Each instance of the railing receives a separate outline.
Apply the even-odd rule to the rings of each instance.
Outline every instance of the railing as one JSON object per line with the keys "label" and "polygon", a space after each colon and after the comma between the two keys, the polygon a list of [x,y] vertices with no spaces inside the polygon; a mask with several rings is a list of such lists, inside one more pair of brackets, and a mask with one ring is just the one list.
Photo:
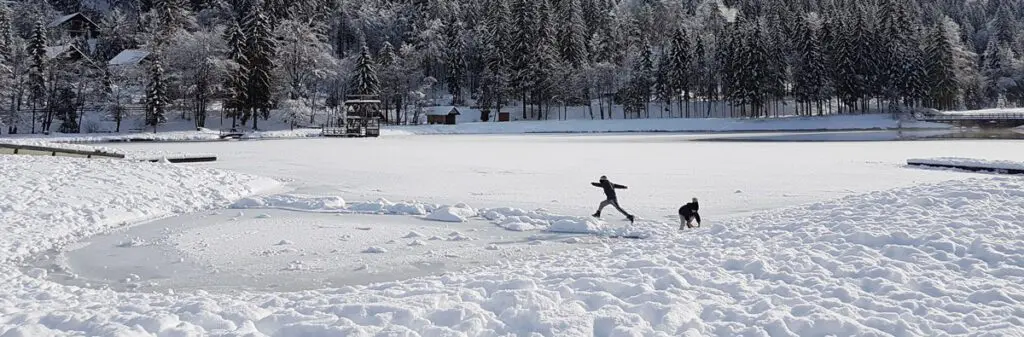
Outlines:
{"label": "railing", "polygon": [[924,116],[919,120],[926,121],[967,121],[990,120],[1019,120],[1024,121],[1024,113],[993,113],[991,114],[952,114],[930,115]]}
{"label": "railing", "polygon": [[96,157],[119,158],[125,158],[125,154],[105,152],[99,150],[89,151],[41,146],[27,145],[0,143],[0,149],[5,150],[2,152],[9,152],[13,154],[60,156],[74,156],[90,158]]}

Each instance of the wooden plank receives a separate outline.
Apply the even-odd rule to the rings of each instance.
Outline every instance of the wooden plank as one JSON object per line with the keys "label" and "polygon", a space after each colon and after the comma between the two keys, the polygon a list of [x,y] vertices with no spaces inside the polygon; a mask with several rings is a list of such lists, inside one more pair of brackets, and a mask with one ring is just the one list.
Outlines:
{"label": "wooden plank", "polygon": [[981,166],[959,165],[949,164],[929,163],[925,163],[912,160],[908,160],[907,164],[911,166],[942,168],[949,168],[963,170],[973,172],[992,172],[1017,175],[1024,174],[1024,170],[1018,169],[997,168]]}
{"label": "wooden plank", "polygon": [[13,154],[43,154],[47,153],[52,156],[56,156],[57,154],[79,156],[89,158],[96,157],[119,158],[125,158],[124,154],[104,152],[99,150],[93,151],[88,151],[50,147],[27,145],[0,143],[0,148],[13,150]]}
{"label": "wooden plank", "polygon": [[[201,157],[181,157],[167,158],[167,161],[171,163],[184,163],[207,162],[212,162],[217,160],[216,156],[205,156]],[[161,162],[162,158],[160,159],[148,159],[145,161],[154,162]]]}

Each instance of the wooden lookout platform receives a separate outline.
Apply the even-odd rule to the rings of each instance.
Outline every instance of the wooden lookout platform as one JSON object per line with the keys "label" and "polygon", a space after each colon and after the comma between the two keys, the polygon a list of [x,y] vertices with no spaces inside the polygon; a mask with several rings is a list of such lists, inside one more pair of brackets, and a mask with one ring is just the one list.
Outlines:
{"label": "wooden lookout platform", "polygon": [[931,122],[949,124],[962,127],[1001,128],[1012,128],[1024,126],[1024,113],[982,113],[960,114],[952,113],[954,114],[935,114],[923,116],[917,119],[924,122]]}

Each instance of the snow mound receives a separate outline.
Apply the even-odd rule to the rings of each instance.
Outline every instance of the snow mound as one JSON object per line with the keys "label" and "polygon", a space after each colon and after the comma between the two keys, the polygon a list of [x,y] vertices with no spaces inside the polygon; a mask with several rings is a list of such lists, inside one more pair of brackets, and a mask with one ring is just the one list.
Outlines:
{"label": "snow mound", "polygon": [[428,210],[433,208],[427,205],[413,202],[414,203],[399,202],[397,203],[381,198],[373,202],[353,202],[348,207],[348,211],[363,213],[373,213],[395,215],[423,215],[428,214]]}
{"label": "snow mound", "polygon": [[386,253],[387,251],[385,248],[376,246],[371,246],[362,251],[364,253],[372,253],[377,254],[382,253]]}
{"label": "snow mound", "polygon": [[517,231],[545,231],[563,233],[597,234],[603,232],[606,226],[599,220],[589,217],[558,215],[542,210],[528,211],[516,208],[494,208],[482,210],[483,217],[488,219],[498,226],[508,230]]}
{"label": "snow mound", "polygon": [[909,159],[907,164],[926,165],[936,165],[938,166],[947,165],[973,167],[987,169],[995,171],[1002,170],[1024,171],[1024,162],[1000,160],[994,160],[967,158],[951,157],[939,157],[934,158]]}
{"label": "snow mound", "polygon": [[467,205],[461,203],[453,206],[443,206],[435,210],[426,216],[427,219],[431,220],[447,222],[465,222],[469,220],[467,219],[478,215],[477,211]]}
{"label": "snow mound", "polygon": [[420,238],[424,235],[415,231],[410,231],[409,233],[402,237],[403,238]]}
{"label": "snow mound", "polygon": [[545,230],[549,232],[566,233],[571,233],[590,234],[602,232],[602,227],[592,221],[580,218],[582,219],[563,219],[554,222]]}
{"label": "snow mound", "polygon": [[234,203],[229,207],[237,209],[280,209],[298,211],[332,211],[345,209],[346,204],[343,198],[335,196],[315,196],[284,194],[277,195],[246,197]]}
{"label": "snow mound", "polygon": [[371,202],[347,202],[340,196],[316,196],[289,194],[280,194],[267,196],[256,196],[244,198],[235,203],[230,207],[238,209],[281,209],[294,211],[328,213],[336,213],[349,214],[354,213],[400,215],[424,215],[437,208],[437,206],[414,202],[410,203],[404,202],[395,203],[382,198]]}

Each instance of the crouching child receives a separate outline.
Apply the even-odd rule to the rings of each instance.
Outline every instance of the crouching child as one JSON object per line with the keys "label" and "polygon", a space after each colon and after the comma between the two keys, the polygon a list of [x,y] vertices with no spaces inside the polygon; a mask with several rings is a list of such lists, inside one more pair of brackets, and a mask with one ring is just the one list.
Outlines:
{"label": "crouching child", "polygon": [[701,218],[698,212],[699,208],[698,199],[693,197],[692,202],[686,204],[679,208],[678,212],[680,219],[680,225],[679,229],[682,230],[686,228],[692,228],[694,227],[693,223],[696,222],[696,227],[700,227]]}

